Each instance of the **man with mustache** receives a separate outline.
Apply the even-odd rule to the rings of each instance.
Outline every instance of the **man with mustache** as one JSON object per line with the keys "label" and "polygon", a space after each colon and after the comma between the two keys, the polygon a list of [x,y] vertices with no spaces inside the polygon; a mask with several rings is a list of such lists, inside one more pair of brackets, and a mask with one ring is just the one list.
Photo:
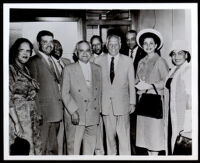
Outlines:
{"label": "man with mustache", "polygon": [[53,65],[53,61],[50,55],[54,47],[53,41],[54,35],[49,31],[44,30],[39,32],[37,36],[37,40],[39,48],[37,54],[30,59],[29,66],[32,77],[36,79],[39,83],[40,85],[40,89],[38,92],[38,99],[37,104],[38,106],[41,110],[43,118],[43,123],[41,127],[42,147],[42,154],[45,155],[57,155],[58,153],[58,145],[57,136],[60,126],[60,122],[62,121],[63,117],[63,106],[60,92],[59,91],[59,80],[57,76],[56,77],[56,72],[54,67]]}
{"label": "man with mustache", "polygon": [[76,46],[76,53],[79,60],[75,63],[66,66],[63,71],[62,81],[61,88],[62,98],[67,112],[68,118],[66,118],[65,126],[66,131],[67,149],[67,154],[72,155],[79,155],[81,152],[81,143],[83,148],[81,153],[84,155],[93,155],[95,152],[98,134],[98,127],[100,115],[101,105],[101,92],[102,88],[101,73],[101,67],[91,62],[90,63],[91,54],[91,50],[90,45],[88,41],[79,41]]}

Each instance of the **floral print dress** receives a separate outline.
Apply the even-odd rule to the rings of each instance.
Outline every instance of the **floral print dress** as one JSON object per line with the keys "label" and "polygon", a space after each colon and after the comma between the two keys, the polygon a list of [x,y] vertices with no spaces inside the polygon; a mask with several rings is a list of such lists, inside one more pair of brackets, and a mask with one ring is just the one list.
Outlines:
{"label": "floral print dress", "polygon": [[[15,64],[9,66],[9,83],[10,109],[15,109],[20,123],[24,132],[23,134],[23,138],[29,141],[30,145],[30,150],[29,154],[32,155],[38,155],[42,154],[41,140],[40,129],[39,127],[42,121],[42,116],[39,114],[38,109],[36,106],[36,90],[39,89],[38,85],[36,81],[30,77],[28,69],[25,66],[25,69],[23,70],[19,68],[20,67]],[[15,130],[14,123],[11,117],[9,119],[9,141],[10,145],[14,143],[14,140],[16,136],[15,134]]]}

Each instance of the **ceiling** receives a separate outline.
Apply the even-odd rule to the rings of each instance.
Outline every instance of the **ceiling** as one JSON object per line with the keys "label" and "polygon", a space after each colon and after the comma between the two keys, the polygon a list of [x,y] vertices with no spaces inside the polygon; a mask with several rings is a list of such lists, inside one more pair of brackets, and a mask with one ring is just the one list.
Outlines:
{"label": "ceiling", "polygon": [[112,20],[121,20],[128,19],[130,16],[130,10],[90,10],[66,9],[68,10],[62,9],[11,9],[10,12],[10,21],[13,22],[17,22],[24,21],[22,22],[31,21],[35,21],[39,20],[36,18],[41,17],[57,17],[76,18],[84,18],[87,20],[97,20],[101,19]]}

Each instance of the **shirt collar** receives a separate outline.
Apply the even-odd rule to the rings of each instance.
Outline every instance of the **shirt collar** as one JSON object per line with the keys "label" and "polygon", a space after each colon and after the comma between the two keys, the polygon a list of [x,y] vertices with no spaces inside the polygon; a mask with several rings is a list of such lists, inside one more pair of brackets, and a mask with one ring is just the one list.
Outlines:
{"label": "shirt collar", "polygon": [[78,61],[82,68],[83,67],[89,67],[90,66],[90,62],[86,63],[83,62],[79,60],[80,61]]}
{"label": "shirt collar", "polygon": [[119,52],[116,56],[111,56],[108,52],[108,56],[111,61],[111,58],[114,57],[114,59],[118,59],[119,57]]}
{"label": "shirt collar", "polygon": [[49,55],[47,55],[39,50],[40,51],[38,51],[41,56],[45,59],[48,64],[49,64],[49,60],[47,59],[51,56]]}
{"label": "shirt collar", "polygon": [[134,47],[133,49],[129,49],[129,53],[131,50],[136,51],[138,48],[138,46]]}

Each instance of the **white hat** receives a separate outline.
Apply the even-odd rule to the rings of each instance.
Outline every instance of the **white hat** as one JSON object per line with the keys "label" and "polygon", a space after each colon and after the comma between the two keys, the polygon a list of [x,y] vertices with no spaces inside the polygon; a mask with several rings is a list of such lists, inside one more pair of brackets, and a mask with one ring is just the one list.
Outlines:
{"label": "white hat", "polygon": [[189,44],[184,40],[174,40],[172,43],[172,45],[170,51],[170,52],[176,50],[180,51],[181,50],[189,51],[189,46],[188,48]]}
{"label": "white hat", "polygon": [[142,46],[144,39],[145,38],[149,37],[153,37],[155,41],[158,46],[157,49],[160,49],[163,45],[163,40],[162,36],[157,30],[149,28],[150,29],[144,29],[140,31],[137,35],[136,39],[137,43],[139,46],[139,47],[143,48]]}

